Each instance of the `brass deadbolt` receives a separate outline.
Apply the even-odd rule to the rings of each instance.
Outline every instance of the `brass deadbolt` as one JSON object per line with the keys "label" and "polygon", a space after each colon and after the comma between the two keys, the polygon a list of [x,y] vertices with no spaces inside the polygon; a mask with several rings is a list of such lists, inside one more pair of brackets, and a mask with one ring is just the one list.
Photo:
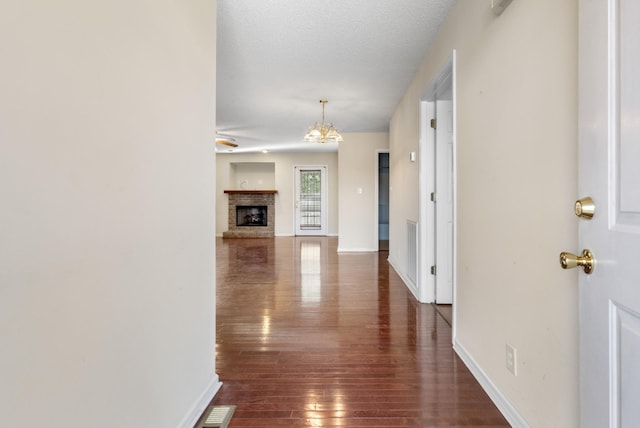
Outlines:
{"label": "brass deadbolt", "polygon": [[590,197],[585,197],[580,199],[575,202],[574,213],[575,211],[576,216],[587,219],[593,218],[595,211],[595,205],[593,199]]}

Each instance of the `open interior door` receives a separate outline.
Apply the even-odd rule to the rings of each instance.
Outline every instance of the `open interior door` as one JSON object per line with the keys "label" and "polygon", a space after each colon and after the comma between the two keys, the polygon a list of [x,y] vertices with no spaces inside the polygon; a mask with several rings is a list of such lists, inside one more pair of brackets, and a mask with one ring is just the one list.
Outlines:
{"label": "open interior door", "polygon": [[[582,427],[637,427],[640,423],[640,56],[640,3],[636,0],[579,0],[579,198],[591,197],[594,205],[586,198],[576,204],[576,214],[580,215],[578,257],[567,256],[564,261],[570,267],[574,265],[587,271],[594,267],[590,274],[581,271],[579,275],[580,299],[580,399]],[[589,260],[590,254],[596,260],[592,266]],[[593,218],[589,219],[591,210],[595,210]]]}

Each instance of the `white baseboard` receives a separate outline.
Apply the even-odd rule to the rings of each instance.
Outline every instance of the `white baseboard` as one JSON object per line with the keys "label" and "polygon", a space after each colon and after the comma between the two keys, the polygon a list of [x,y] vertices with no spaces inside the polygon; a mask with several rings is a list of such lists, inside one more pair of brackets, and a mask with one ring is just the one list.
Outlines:
{"label": "white baseboard", "polygon": [[[297,236],[293,233],[275,233],[274,236],[277,237],[294,237]],[[325,235],[328,237],[336,237],[340,235],[336,234],[330,234],[332,233]],[[324,236],[322,235],[308,235],[312,237],[315,236]]]}
{"label": "white baseboard", "polygon": [[178,426],[181,428],[193,428],[208,406],[222,385],[217,374],[216,373],[197,401],[187,413]]}
{"label": "white baseboard", "polygon": [[462,360],[496,406],[511,425],[513,428],[529,428],[529,425],[523,417],[511,403],[502,393],[461,344],[455,338],[454,343],[454,349],[457,354]]}
{"label": "white baseboard", "polygon": [[337,250],[338,253],[365,253],[378,252],[378,250],[377,249],[367,248],[344,248],[338,247]]}
{"label": "white baseboard", "polygon": [[398,267],[396,262],[390,257],[387,260],[391,266],[401,279],[405,285],[411,292],[416,299],[420,301],[418,293],[417,285],[410,280],[404,274]]}

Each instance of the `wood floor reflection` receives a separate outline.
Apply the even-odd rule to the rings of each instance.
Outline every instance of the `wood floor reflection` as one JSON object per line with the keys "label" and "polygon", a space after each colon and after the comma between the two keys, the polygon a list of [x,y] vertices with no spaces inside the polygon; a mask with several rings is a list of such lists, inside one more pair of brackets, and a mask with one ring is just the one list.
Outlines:
{"label": "wood floor reflection", "polygon": [[337,238],[301,237],[278,239],[217,239],[217,370],[223,385],[212,403],[238,405],[229,427],[423,427],[448,426],[486,427],[510,426],[453,351],[451,344],[451,328],[431,305],[418,303],[386,262],[387,253],[336,254]]}

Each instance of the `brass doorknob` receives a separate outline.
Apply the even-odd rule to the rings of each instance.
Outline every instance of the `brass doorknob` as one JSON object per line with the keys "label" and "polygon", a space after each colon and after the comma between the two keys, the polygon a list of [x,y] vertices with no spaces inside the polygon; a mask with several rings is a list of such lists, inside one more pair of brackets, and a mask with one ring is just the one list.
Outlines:
{"label": "brass doorknob", "polygon": [[587,274],[591,274],[595,267],[595,260],[591,251],[587,249],[583,249],[582,256],[578,256],[568,252],[562,252],[560,255],[560,264],[563,269],[568,269],[575,268],[579,266],[583,268],[583,271]]}

